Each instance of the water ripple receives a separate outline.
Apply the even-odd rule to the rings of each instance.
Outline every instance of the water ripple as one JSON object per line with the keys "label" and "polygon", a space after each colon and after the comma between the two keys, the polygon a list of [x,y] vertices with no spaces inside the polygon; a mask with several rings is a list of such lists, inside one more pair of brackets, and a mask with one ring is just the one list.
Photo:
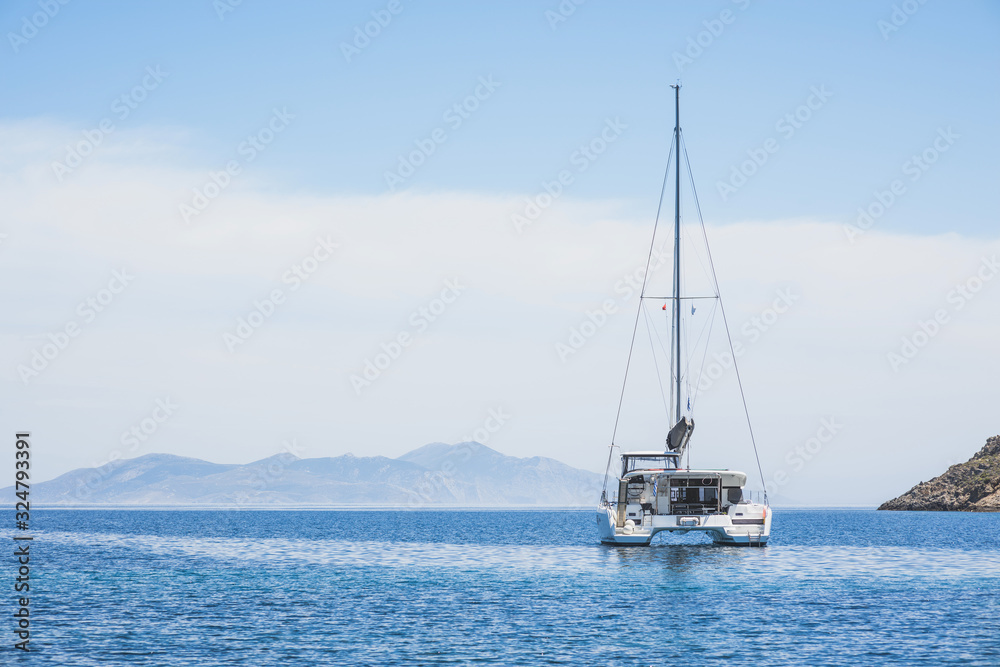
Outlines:
{"label": "water ripple", "polygon": [[773,546],[763,549],[690,545],[664,545],[645,548],[618,548],[602,546],[525,546],[371,541],[166,537],[107,533],[39,532],[36,539],[47,543],[95,548],[106,554],[114,550],[221,561],[272,564],[305,564],[344,568],[504,569],[599,574],[622,568],[669,569],[674,572],[709,570],[713,576],[744,578],[765,576],[796,580],[872,577],[947,580],[1000,578],[1000,559],[995,551],[924,547],[851,547]]}
{"label": "water ripple", "polygon": [[32,653],[24,664],[65,667],[81,665],[379,665],[726,665],[743,661],[766,667],[789,665],[1000,665],[1000,516],[926,515],[845,511],[778,513],[771,545],[761,550],[699,544],[693,536],[665,536],[649,548],[619,548],[597,545],[592,512],[65,512],[32,512]]}

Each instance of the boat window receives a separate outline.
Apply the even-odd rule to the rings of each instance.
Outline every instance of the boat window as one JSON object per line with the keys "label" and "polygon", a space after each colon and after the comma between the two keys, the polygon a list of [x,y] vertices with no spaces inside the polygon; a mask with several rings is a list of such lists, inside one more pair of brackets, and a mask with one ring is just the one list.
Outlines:
{"label": "boat window", "polygon": [[625,459],[624,473],[640,470],[676,469],[676,465],[675,458],[671,456],[626,456]]}

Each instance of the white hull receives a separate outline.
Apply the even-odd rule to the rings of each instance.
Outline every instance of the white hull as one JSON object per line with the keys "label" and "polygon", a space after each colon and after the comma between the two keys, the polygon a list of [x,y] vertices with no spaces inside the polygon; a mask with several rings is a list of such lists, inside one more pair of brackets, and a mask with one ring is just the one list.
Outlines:
{"label": "white hull", "polygon": [[[715,544],[741,546],[765,546],[769,538],[771,522],[771,512],[765,504],[747,503],[736,506],[744,516],[755,518],[737,519],[740,523],[734,523],[732,512],[697,516],[687,515],[653,515],[645,517],[641,525],[622,527],[616,526],[614,509],[610,506],[599,507],[596,516],[601,542],[605,544],[621,546],[648,546],[655,535],[663,530],[684,533],[692,531],[707,532]],[[759,519],[761,523],[741,523],[744,521],[754,521]]]}

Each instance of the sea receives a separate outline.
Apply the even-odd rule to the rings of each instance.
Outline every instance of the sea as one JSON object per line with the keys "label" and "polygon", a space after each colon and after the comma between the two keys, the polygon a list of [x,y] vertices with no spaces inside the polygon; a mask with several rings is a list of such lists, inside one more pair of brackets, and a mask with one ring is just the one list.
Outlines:
{"label": "sea", "polygon": [[0,512],[5,547],[0,558],[0,665],[375,665],[1000,665],[1000,514],[878,512],[868,509],[779,509],[774,510],[771,543],[764,548],[714,547],[703,535],[657,536],[650,548],[601,546],[593,510],[273,510],[33,510],[30,515],[30,651],[15,650],[17,595],[13,512]]}

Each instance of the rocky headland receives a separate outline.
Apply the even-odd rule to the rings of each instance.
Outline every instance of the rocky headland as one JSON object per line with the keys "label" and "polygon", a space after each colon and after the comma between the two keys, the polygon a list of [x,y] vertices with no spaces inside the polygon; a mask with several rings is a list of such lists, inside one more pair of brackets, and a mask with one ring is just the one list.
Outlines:
{"label": "rocky headland", "polygon": [[960,511],[989,512],[1000,511],[1000,435],[988,439],[985,446],[967,462],[951,466],[945,473],[927,482],[922,482],[900,496],[882,504],[878,510]]}

